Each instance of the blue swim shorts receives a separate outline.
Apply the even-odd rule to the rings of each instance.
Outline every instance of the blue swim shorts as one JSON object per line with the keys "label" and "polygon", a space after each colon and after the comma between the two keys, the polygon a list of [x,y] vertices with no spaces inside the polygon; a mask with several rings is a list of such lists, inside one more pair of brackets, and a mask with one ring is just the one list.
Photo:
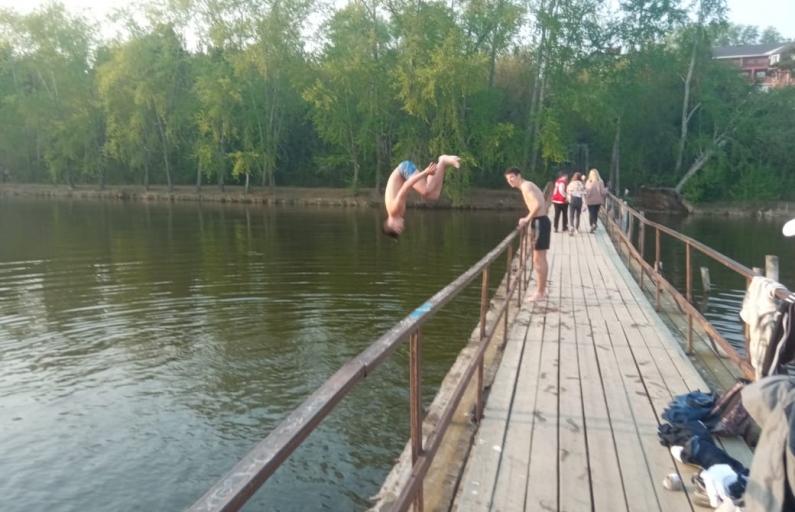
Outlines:
{"label": "blue swim shorts", "polygon": [[410,161],[402,161],[398,167],[400,175],[407,180],[413,173],[417,171],[417,169],[414,163]]}

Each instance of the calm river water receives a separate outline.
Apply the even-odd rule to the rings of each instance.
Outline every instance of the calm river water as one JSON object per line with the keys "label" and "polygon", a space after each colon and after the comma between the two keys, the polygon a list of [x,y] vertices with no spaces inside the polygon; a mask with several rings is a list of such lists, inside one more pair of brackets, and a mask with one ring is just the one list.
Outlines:
{"label": "calm river water", "polygon": [[[0,432],[0,510],[7,512],[179,511],[187,507],[339,367],[493,248],[515,225],[519,212],[410,212],[405,235],[398,244],[380,235],[380,210],[250,208],[209,205],[28,201],[0,200]],[[270,511],[363,510],[378,489],[408,437],[407,350],[403,348],[347,398],[245,508]],[[779,235],[783,220],[656,218],[747,265],[763,265],[765,253],[780,255],[782,281],[795,283],[794,242]],[[425,394],[428,401],[470,334],[478,315],[479,283],[475,283],[424,330]],[[715,287],[706,314],[742,341],[737,315],[745,281],[709,262]],[[668,277],[684,287],[684,248],[663,239],[663,259]],[[694,257],[694,268],[707,262]]]}
{"label": "calm river water", "polygon": [[[779,257],[780,267],[780,281],[790,289],[795,289],[795,238],[785,238],[780,230],[788,218],[739,218],[718,216],[686,217],[659,215],[648,215],[649,219],[670,227],[701,242],[747,267],[765,267],[765,255],[775,255]],[[746,284],[745,278],[694,249],[691,253],[692,263],[692,280],[695,302],[700,305],[705,316],[740,353],[744,353],[744,325],[739,317]],[[680,291],[686,290],[686,250],[684,244],[665,234],[661,234],[661,258],[665,275]],[[702,282],[699,267],[709,267],[712,289],[706,300],[702,291]],[[653,230],[646,235],[645,257],[653,264],[655,246]]]}
{"label": "calm river water", "polygon": [[[4,512],[67,512],[180,511],[191,504],[338,368],[491,250],[515,225],[519,212],[410,212],[405,235],[398,244],[380,234],[380,210],[254,208],[188,205],[28,201],[0,200],[0,432],[0,509]],[[362,510],[377,491],[409,435],[407,348],[402,349],[359,387],[283,466],[245,509],[274,511]],[[425,393],[429,400],[474,328],[479,310],[479,281],[429,323],[424,332]],[[494,270],[504,272],[502,260]]]}

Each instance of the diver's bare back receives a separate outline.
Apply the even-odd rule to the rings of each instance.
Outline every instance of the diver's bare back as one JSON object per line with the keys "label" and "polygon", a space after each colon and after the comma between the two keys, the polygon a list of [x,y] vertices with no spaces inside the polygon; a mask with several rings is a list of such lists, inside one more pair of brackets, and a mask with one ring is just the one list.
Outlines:
{"label": "diver's bare back", "polygon": [[395,216],[402,216],[405,212],[406,206],[404,201],[398,201],[397,196],[403,185],[406,181],[400,173],[398,169],[394,169],[388,180],[385,191],[385,205],[388,215]]}

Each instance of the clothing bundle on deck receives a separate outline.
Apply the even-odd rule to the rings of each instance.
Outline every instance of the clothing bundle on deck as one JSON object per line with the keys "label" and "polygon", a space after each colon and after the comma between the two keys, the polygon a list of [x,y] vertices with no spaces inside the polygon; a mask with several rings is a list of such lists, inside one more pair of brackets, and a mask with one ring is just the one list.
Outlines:
{"label": "clothing bundle on deck", "polygon": [[[742,380],[721,396],[697,391],[676,397],[661,416],[669,422],[657,427],[661,444],[670,448],[671,453],[678,461],[698,467],[702,470],[691,478],[694,488],[693,503],[725,511],[766,512],[795,512],[795,376],[767,376],[754,383]],[[755,421],[762,429],[750,469],[732,457],[716,444],[713,435],[739,435],[744,433],[751,421]]]}
{"label": "clothing bundle on deck", "polygon": [[740,462],[733,458],[715,443],[713,435],[736,435],[744,432],[751,421],[741,402],[741,390],[748,381],[741,381],[721,396],[697,391],[675,397],[661,417],[670,423],[660,425],[658,429],[661,444],[670,448],[672,454],[678,461],[701,468],[700,472],[693,475],[694,493],[694,503],[715,508],[728,501],[733,506],[740,504],[748,481],[749,470]]}
{"label": "clothing bundle on deck", "polygon": [[[795,313],[795,293],[778,302],[777,295],[782,286],[773,280],[758,276],[752,279],[744,299],[740,316],[749,328],[748,358],[754,369],[756,382],[741,380],[721,396],[698,391],[675,397],[661,417],[670,423],[660,425],[658,432],[661,444],[670,448],[672,455],[681,462],[699,467],[702,471],[692,476],[694,491],[692,498],[695,504],[716,508],[721,512],[741,510],[748,512],[795,512],[795,377],[788,377],[787,365],[795,359],[795,329],[792,324]],[[713,435],[743,435],[752,421],[756,421],[762,430],[749,470],[716,444]]]}

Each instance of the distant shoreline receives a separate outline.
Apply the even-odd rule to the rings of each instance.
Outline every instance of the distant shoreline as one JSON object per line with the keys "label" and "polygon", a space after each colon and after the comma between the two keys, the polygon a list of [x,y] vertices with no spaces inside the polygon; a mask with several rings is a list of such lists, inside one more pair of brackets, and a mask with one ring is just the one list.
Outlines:
{"label": "distant shoreline", "polygon": [[[276,187],[274,195],[267,189],[255,186],[249,194],[245,194],[242,186],[227,186],[222,194],[216,185],[205,185],[199,194],[194,186],[178,185],[170,194],[163,185],[152,186],[147,192],[140,185],[110,186],[101,191],[94,185],[84,185],[71,189],[63,184],[59,186],[38,184],[0,183],[0,198],[23,198],[69,200],[133,202],[201,202],[219,204],[230,204],[372,208],[383,208],[383,196],[377,195],[372,188],[361,189],[357,196],[352,196],[346,188]],[[506,187],[506,190],[492,189],[472,189],[467,199],[462,204],[454,205],[447,197],[435,202],[426,202],[417,194],[411,194],[408,201],[409,207],[421,209],[495,210],[523,210],[525,206],[520,194]],[[726,216],[775,218],[780,217],[795,218],[795,203],[779,202],[764,204],[750,201],[746,203],[710,203],[699,205],[688,204],[689,215],[700,216]],[[678,214],[674,211],[646,210],[648,212]],[[633,206],[640,210],[645,210],[643,206]]]}
{"label": "distant shoreline", "polygon": [[[376,194],[375,189],[361,189],[358,195],[352,196],[348,189],[287,187],[276,187],[273,195],[270,190],[255,187],[246,195],[242,186],[227,186],[222,193],[217,186],[208,185],[202,188],[201,192],[197,192],[195,186],[176,186],[170,193],[165,186],[152,186],[148,192],[140,186],[109,186],[102,190],[93,185],[79,186],[73,189],[66,186],[31,184],[7,183],[0,185],[0,198],[29,198],[110,201],[161,202],[198,202],[273,205],[354,207],[382,207],[384,198]],[[506,190],[473,189],[462,204],[454,205],[447,197],[435,202],[426,202],[416,194],[409,195],[408,206],[415,208],[496,210],[515,210],[525,208],[520,194],[506,187]]]}

